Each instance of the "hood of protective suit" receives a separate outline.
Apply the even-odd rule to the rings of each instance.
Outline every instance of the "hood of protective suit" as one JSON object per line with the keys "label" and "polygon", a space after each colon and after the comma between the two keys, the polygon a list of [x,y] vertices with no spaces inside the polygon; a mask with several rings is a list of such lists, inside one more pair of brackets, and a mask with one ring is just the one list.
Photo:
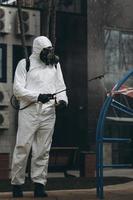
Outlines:
{"label": "hood of protective suit", "polygon": [[47,37],[43,36],[38,36],[40,37],[35,38],[33,42],[33,54],[35,55],[39,55],[43,48],[52,47],[52,43],[51,42]]}

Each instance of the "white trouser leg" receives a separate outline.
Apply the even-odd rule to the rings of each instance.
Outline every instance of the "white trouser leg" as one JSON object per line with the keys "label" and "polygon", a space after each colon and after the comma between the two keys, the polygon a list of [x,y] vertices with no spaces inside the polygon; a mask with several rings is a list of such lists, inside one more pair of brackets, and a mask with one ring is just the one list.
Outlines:
{"label": "white trouser leg", "polygon": [[49,153],[51,145],[55,122],[55,109],[53,108],[47,108],[44,113],[44,114],[41,115],[41,122],[39,130],[36,132],[33,143],[32,148],[32,152],[31,171],[31,177],[33,181],[33,182],[40,183],[45,185],[47,181],[47,173],[49,157]]}
{"label": "white trouser leg", "polygon": [[[19,120],[17,136],[16,145],[14,150],[12,162],[11,177],[11,183],[14,185],[20,185],[24,183],[25,179],[25,172],[27,163],[27,159],[33,142],[34,136],[34,134],[37,128],[37,124],[34,118],[35,118],[35,116],[33,111],[31,108],[30,112],[28,111],[26,111],[30,109],[29,107],[27,110],[20,111],[19,114]],[[32,112],[33,116],[32,118],[31,114]]]}

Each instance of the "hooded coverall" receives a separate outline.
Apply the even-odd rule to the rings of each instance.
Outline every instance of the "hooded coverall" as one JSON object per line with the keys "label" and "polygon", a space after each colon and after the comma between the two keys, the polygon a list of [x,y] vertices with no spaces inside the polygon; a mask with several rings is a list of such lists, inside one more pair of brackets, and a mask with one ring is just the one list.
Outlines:
{"label": "hooded coverall", "polygon": [[[27,163],[27,159],[32,146],[31,171],[31,178],[33,182],[40,183],[45,185],[47,180],[47,171],[48,167],[49,153],[52,141],[52,137],[54,129],[55,121],[55,100],[51,100],[44,104],[38,102],[38,98],[39,94],[52,94],[66,88],[63,77],[59,62],[56,68],[51,65],[47,65],[40,60],[39,55],[43,48],[51,47],[52,46],[51,42],[48,38],[43,36],[38,36],[33,42],[33,51],[30,57],[30,68],[28,72],[26,70],[26,62],[23,58],[18,64],[16,69],[13,88],[14,94],[20,101],[20,108],[33,102],[30,106],[23,110],[19,110],[18,119],[18,127],[16,143],[13,155],[11,175],[11,183],[14,185],[22,185],[25,181],[25,172]],[[57,104],[61,99],[68,103],[66,92],[63,92],[56,95]]]}

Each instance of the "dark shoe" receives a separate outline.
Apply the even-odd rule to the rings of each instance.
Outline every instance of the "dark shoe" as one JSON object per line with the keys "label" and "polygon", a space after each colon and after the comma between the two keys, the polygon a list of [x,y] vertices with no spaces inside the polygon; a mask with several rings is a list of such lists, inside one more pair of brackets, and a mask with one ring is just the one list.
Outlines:
{"label": "dark shoe", "polygon": [[23,197],[23,194],[22,189],[20,185],[13,185],[13,187],[12,194],[13,198],[19,198]]}
{"label": "dark shoe", "polygon": [[48,195],[45,190],[44,187],[44,185],[39,183],[35,183],[34,193],[34,197],[48,197]]}

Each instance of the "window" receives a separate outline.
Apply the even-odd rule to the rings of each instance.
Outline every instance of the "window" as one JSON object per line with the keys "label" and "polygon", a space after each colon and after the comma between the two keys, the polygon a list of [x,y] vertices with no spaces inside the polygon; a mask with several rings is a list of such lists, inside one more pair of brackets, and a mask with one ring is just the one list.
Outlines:
{"label": "window", "polygon": [[6,54],[7,56],[6,45],[4,44],[0,44],[0,82],[6,82],[6,70],[7,66],[6,65]]}
{"label": "window", "polygon": [[105,30],[105,72],[107,72],[107,74],[105,76],[105,82],[107,89],[109,89],[110,90],[114,85],[128,70],[133,68],[133,33],[131,32],[125,32],[118,30]]}

